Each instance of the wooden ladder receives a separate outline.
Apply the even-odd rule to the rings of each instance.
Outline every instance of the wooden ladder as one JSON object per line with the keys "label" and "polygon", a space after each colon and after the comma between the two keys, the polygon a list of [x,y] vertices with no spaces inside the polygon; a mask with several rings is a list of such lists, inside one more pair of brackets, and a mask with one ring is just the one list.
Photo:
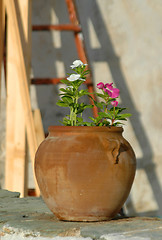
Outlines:
{"label": "wooden ladder", "polygon": [[[32,28],[33,31],[70,31],[74,32],[74,35],[76,47],[79,59],[84,63],[88,63],[88,60],[86,54],[84,42],[82,35],[82,31],[77,14],[77,12],[75,2],[74,0],[66,0],[66,3],[69,15],[70,24],[50,25],[33,25]],[[64,78],[64,77],[60,78],[32,78],[31,81],[32,84],[56,84],[60,83],[60,80]],[[85,82],[89,92],[92,93],[94,92],[93,81],[92,83],[92,78],[91,73]],[[97,109],[95,106],[93,109],[93,114],[96,118],[97,114]]]}

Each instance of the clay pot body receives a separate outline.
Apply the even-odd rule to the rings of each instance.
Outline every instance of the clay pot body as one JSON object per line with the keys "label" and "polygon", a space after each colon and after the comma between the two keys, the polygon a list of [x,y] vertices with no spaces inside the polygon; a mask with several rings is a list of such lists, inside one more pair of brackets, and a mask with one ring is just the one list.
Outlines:
{"label": "clay pot body", "polygon": [[61,220],[78,221],[99,221],[112,219],[120,210],[128,196],[135,176],[136,162],[135,155],[129,143],[123,138],[122,133],[123,129],[120,127],[85,127],[51,126],[49,129],[49,135],[40,145],[36,154],[35,161],[35,173],[42,196],[49,209]]}

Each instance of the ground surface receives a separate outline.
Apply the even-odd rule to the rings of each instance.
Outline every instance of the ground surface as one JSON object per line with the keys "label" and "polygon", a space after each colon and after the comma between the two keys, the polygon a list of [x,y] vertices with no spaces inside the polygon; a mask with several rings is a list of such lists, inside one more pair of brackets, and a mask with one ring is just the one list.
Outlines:
{"label": "ground surface", "polygon": [[158,240],[162,240],[162,219],[154,218],[134,217],[101,222],[91,223],[65,222],[57,220],[55,216],[50,212],[41,198],[30,197],[28,198],[19,198],[19,193],[9,192],[5,190],[0,190],[0,239],[3,240],[37,240],[35,239],[44,240],[50,239],[55,240],[85,240],[83,239],[90,240],[94,239],[107,240],[150,240],[154,239]]}

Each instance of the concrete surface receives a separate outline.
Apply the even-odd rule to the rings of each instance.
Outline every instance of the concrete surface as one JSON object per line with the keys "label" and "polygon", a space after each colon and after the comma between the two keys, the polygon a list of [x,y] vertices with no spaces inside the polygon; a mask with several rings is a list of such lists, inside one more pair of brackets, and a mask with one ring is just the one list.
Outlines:
{"label": "concrete surface", "polygon": [[113,220],[109,221],[98,222],[90,223],[68,222],[62,221],[57,220],[55,216],[49,210],[41,198],[30,197],[26,198],[19,198],[19,193],[13,192],[9,192],[5,190],[0,190],[0,240],[35,240],[43,240],[90,240],[94,239],[105,240],[151,240],[153,239],[158,240],[162,240],[162,219],[156,218],[134,217],[130,217],[121,219],[117,218]]}

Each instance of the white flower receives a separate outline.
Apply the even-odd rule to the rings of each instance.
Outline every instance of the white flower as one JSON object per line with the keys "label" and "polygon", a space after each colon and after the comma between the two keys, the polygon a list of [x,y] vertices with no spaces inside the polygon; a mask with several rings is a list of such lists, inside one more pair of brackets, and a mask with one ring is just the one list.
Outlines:
{"label": "white flower", "polygon": [[70,81],[75,81],[79,79],[81,75],[79,74],[72,74],[66,79]]}
{"label": "white flower", "polygon": [[80,60],[75,60],[71,66],[70,66],[72,69],[83,65],[84,66],[88,65],[86,64],[82,64],[84,63]]}
{"label": "white flower", "polygon": [[79,74],[72,74],[66,79],[72,82],[73,81],[80,80],[85,81],[85,79],[79,78],[82,76]]}

